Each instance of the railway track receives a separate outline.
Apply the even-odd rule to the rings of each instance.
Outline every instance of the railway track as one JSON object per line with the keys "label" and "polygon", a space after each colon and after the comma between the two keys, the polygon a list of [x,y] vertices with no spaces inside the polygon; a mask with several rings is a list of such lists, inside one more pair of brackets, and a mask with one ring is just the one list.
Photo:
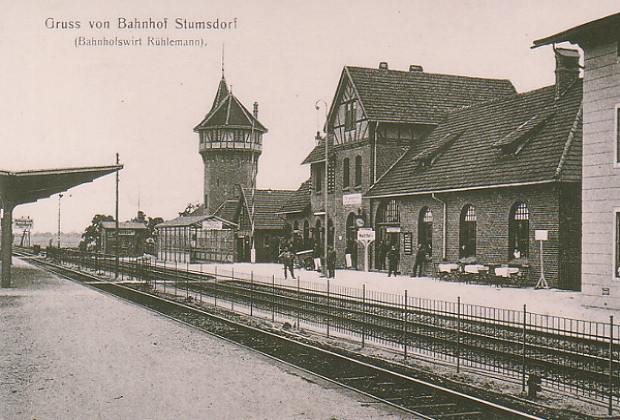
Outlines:
{"label": "railway track", "polygon": [[408,413],[412,418],[431,419],[536,419],[540,417],[481,398],[473,397],[383,366],[379,366],[320,346],[310,344],[283,334],[256,328],[179,302],[169,300],[132,288],[108,282],[102,282],[95,276],[33,258],[35,264],[51,272],[143,306],[169,317],[193,326],[209,333],[255,350],[275,359],[298,367],[335,383],[357,391]]}

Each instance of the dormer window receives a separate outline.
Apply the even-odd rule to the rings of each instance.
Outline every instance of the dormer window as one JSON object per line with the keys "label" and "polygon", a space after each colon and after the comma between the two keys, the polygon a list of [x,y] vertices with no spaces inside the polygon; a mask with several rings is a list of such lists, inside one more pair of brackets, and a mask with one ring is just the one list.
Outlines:
{"label": "dormer window", "polygon": [[412,158],[417,164],[417,168],[431,167],[439,158],[464,132],[460,132],[458,133],[450,133],[446,134],[433,144],[426,147],[419,153]]}
{"label": "dormer window", "polygon": [[528,141],[532,138],[534,134],[541,130],[549,119],[555,114],[555,108],[547,108],[540,113],[535,115],[526,121],[502,138],[493,143],[493,146],[501,150],[502,153],[506,155],[510,154],[517,155],[526,145]]}

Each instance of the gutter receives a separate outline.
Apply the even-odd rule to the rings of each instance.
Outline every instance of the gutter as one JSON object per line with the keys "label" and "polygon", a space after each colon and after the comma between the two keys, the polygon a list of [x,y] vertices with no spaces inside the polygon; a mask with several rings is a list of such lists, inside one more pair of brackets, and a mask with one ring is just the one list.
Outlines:
{"label": "gutter", "polygon": [[432,199],[442,204],[443,206],[443,221],[442,242],[442,260],[447,260],[447,203],[437,198],[433,191],[431,194]]}

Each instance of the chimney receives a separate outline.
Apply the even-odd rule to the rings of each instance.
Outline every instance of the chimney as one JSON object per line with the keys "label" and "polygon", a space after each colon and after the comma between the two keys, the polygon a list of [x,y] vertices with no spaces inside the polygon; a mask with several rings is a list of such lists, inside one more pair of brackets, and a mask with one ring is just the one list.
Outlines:
{"label": "chimney", "polygon": [[556,74],[555,83],[555,99],[557,100],[576,79],[578,79],[580,71],[579,58],[580,58],[579,53],[576,49],[558,48],[554,48],[556,63],[555,76]]}
{"label": "chimney", "polygon": [[379,69],[384,70],[388,70],[388,63],[386,62],[380,62],[379,65]]}
{"label": "chimney", "polygon": [[253,105],[253,115],[256,120],[258,116],[258,102],[254,102]]}
{"label": "chimney", "polygon": [[315,138],[316,146],[320,146],[322,139],[320,132],[321,131],[317,131],[316,134]]}
{"label": "chimney", "polygon": [[410,65],[409,68],[409,72],[423,72],[423,67],[420,65]]}

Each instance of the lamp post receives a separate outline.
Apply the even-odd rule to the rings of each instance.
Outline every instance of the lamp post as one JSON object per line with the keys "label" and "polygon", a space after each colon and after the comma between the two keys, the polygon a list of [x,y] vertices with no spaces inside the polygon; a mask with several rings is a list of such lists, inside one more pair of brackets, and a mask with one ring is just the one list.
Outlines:
{"label": "lamp post", "polygon": [[319,107],[319,103],[323,103],[324,106],[325,120],[324,143],[325,147],[325,162],[324,169],[325,167],[324,180],[324,211],[325,215],[324,232],[324,253],[323,251],[324,262],[322,266],[322,272],[324,277],[327,277],[327,266],[328,238],[329,231],[328,220],[328,212],[327,208],[328,198],[328,145],[327,122],[327,103],[322,99],[318,99],[315,103],[315,108],[318,113]]}
{"label": "lamp post", "polygon": [[61,200],[64,195],[61,192],[58,196],[58,220],[57,241],[57,248],[60,249],[61,247]]}

